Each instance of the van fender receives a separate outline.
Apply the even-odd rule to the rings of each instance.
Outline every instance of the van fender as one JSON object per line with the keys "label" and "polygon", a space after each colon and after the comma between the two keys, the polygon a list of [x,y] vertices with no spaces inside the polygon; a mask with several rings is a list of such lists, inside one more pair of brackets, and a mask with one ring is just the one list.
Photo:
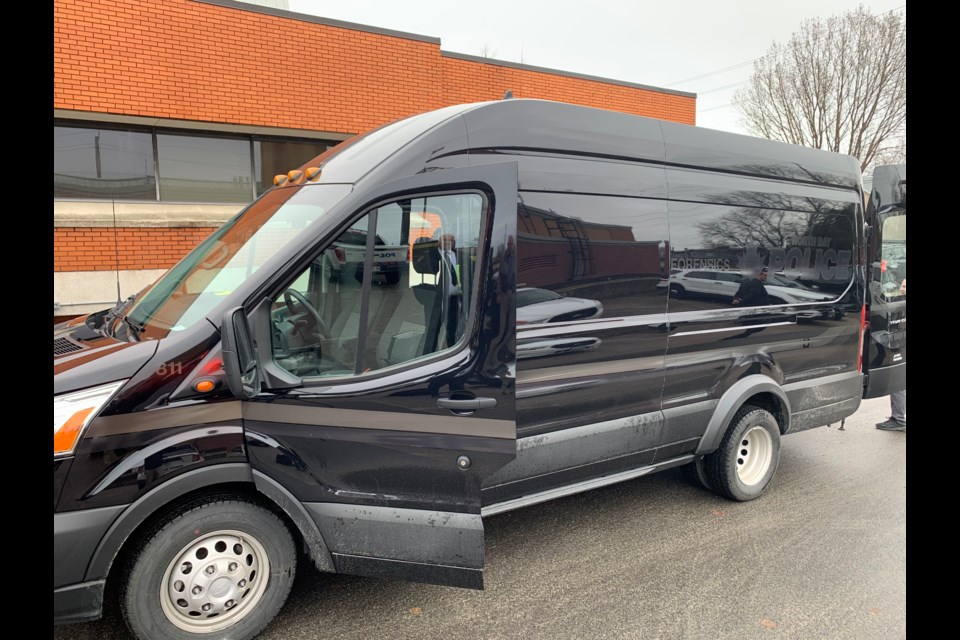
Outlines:
{"label": "van fender", "polygon": [[137,528],[148,518],[187,493],[218,485],[242,483],[248,485],[283,510],[298,529],[307,543],[311,557],[320,570],[335,572],[332,559],[319,531],[300,503],[281,487],[271,480],[254,471],[249,463],[227,463],[195,469],[181,474],[158,486],[127,507],[110,526],[94,552],[86,573],[85,581],[101,580],[106,578],[120,550]]}
{"label": "van fender", "polygon": [[717,449],[730,422],[735,414],[746,402],[750,398],[758,394],[769,393],[776,397],[783,407],[782,415],[785,423],[780,425],[781,432],[786,432],[789,428],[790,404],[785,392],[774,380],[767,376],[759,374],[753,374],[740,379],[729,388],[720,399],[696,450],[696,455],[703,455],[711,453]]}
{"label": "van fender", "polygon": [[113,563],[122,546],[139,526],[151,516],[180,497],[190,492],[214,485],[239,482],[254,485],[250,464],[244,462],[228,463],[194,469],[176,476],[156,487],[128,506],[115,520],[104,535],[93,554],[85,576],[86,581],[98,580],[106,578]]}

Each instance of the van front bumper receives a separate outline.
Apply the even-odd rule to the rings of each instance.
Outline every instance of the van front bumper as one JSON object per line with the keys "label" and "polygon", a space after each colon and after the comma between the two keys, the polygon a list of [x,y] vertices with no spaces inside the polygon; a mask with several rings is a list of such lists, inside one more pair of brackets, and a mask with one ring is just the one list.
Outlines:
{"label": "van front bumper", "polygon": [[54,514],[54,624],[95,619],[101,615],[103,590],[106,576],[87,576],[87,570],[100,542],[118,516],[126,507],[122,506],[107,507],[59,513]]}
{"label": "van front bumper", "polygon": [[105,579],[96,581],[73,585],[54,590],[54,625],[60,624],[89,621],[99,619],[102,614],[103,596],[105,584]]}

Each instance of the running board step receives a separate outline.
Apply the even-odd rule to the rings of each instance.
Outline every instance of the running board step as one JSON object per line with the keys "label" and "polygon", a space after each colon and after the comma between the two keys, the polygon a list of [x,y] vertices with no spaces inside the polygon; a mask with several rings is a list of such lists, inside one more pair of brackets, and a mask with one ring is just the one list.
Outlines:
{"label": "running board step", "polygon": [[577,483],[543,491],[487,506],[481,508],[481,517],[487,517],[563,497],[618,483],[672,467],[678,466],[694,461],[697,456],[690,454],[655,464],[583,481]]}

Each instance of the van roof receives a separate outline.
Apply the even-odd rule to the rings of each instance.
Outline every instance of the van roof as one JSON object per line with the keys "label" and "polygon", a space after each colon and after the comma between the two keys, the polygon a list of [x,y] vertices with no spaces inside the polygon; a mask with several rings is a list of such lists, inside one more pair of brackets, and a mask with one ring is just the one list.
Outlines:
{"label": "van roof", "polygon": [[[859,189],[862,181],[858,161],[851,156],[742,135],[607,110],[539,99],[509,99],[448,107],[403,119],[372,131],[325,160],[323,182],[356,182],[390,160],[405,165],[407,175],[433,167],[449,166],[451,158],[467,156],[488,156],[506,153],[569,155],[646,163]],[[414,145],[420,152],[409,153]]]}

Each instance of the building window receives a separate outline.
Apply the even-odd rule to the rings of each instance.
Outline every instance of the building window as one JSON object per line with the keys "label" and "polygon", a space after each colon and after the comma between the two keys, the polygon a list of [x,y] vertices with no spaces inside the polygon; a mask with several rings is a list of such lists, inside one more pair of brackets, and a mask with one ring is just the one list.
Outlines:
{"label": "building window", "polygon": [[147,128],[90,128],[54,121],[54,198],[141,200],[171,202],[230,203],[248,203],[271,187],[275,175],[284,174],[305,164],[339,142],[335,140],[286,139],[276,138],[268,139],[237,135],[199,135]]}
{"label": "building window", "polygon": [[254,140],[254,154],[256,185],[256,192],[257,196],[261,195],[265,190],[273,186],[273,180],[276,175],[288,173],[291,169],[295,169],[327,150],[331,144],[321,141],[311,142],[264,140]]}
{"label": "building window", "polygon": [[137,200],[156,200],[156,192],[153,147],[150,132],[125,131],[54,126],[54,197],[75,198]]}
{"label": "building window", "polygon": [[186,202],[249,203],[253,197],[251,173],[250,144],[248,140],[163,134],[157,134],[157,145],[160,186],[160,197],[161,201]]}

